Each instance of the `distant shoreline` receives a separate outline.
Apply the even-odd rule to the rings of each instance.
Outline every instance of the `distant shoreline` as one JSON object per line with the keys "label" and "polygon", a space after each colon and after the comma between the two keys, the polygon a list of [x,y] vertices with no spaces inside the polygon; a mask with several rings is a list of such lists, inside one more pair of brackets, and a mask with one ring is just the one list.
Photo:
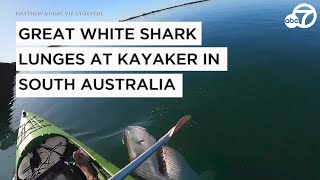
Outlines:
{"label": "distant shoreline", "polygon": [[167,10],[176,8],[180,7],[194,4],[204,2],[209,1],[211,0],[199,0],[195,1],[182,4],[169,7],[161,9],[155,10],[150,12],[144,13],[140,15],[130,17],[126,19],[120,20],[119,21],[119,22],[123,22],[135,19],[141,17],[145,16],[159,12]]}

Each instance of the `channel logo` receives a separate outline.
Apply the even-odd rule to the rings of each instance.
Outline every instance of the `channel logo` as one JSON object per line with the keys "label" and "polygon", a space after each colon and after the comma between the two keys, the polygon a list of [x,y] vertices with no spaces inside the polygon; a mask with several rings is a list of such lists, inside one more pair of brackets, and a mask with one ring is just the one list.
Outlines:
{"label": "channel logo", "polygon": [[[317,13],[314,7],[309,4],[305,3],[302,3],[302,4],[297,5],[293,10],[291,14],[287,15],[285,19],[285,25],[289,28],[297,28],[295,27],[304,28],[308,28],[314,25],[316,21],[317,17]],[[313,18],[310,22],[306,24],[307,17],[311,15],[313,16]],[[303,14],[301,21],[298,17],[297,14]]]}

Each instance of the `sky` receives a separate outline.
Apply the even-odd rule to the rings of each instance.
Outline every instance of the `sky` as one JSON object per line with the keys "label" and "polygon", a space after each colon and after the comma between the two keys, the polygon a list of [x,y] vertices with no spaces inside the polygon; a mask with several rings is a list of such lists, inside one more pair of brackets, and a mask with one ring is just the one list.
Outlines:
{"label": "sky", "polygon": [[[59,0],[1,0],[0,13],[1,20],[0,23],[0,62],[11,62],[15,61],[15,23],[21,21],[96,21],[109,22],[116,21],[157,9],[192,1],[193,0],[163,0],[159,1],[153,0],[123,0],[119,1],[103,0],[65,0],[67,1]],[[16,12],[20,11],[100,11],[104,14],[101,16],[93,16],[89,17],[81,16],[77,17],[73,16],[37,16],[16,16]]]}

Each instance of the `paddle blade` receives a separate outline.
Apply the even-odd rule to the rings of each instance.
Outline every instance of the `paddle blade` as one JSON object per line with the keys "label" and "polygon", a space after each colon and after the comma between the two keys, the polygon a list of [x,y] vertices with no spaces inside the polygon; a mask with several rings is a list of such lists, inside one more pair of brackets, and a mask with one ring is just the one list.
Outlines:
{"label": "paddle blade", "polygon": [[171,129],[170,137],[173,135],[182,127],[191,119],[191,115],[186,115],[184,116],[180,119],[176,125],[176,126]]}

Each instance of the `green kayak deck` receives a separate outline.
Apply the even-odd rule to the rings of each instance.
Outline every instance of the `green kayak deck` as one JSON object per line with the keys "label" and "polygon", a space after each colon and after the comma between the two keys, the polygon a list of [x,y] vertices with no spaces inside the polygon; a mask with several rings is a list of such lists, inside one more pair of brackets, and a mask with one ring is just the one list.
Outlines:
{"label": "green kayak deck", "polygon": [[[73,151],[78,149],[82,149],[91,159],[92,164],[98,173],[99,179],[106,179],[111,176],[115,175],[119,170],[119,168],[112,164],[112,163],[105,159],[90,148],[66,132],[49,122],[35,114],[30,112],[24,111],[22,113],[21,120],[18,132],[17,144],[16,155],[16,172],[18,172],[19,167],[24,157],[31,153],[36,147],[47,139],[51,137],[59,136],[64,137],[67,141],[69,145],[66,151],[70,151],[64,154],[68,154],[68,158],[73,155],[71,151]],[[128,176],[125,180],[132,180],[132,177]],[[16,179],[20,179],[17,175]]]}

